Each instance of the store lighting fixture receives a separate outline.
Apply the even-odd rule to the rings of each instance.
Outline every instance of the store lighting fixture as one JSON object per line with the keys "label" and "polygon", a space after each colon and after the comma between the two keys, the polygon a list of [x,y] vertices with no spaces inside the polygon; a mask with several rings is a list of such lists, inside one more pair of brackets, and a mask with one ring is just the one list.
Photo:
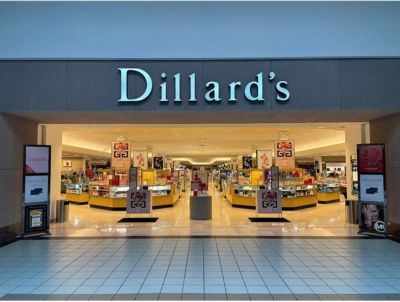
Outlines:
{"label": "store lighting fixture", "polygon": [[229,157],[218,157],[214,158],[210,158],[210,161],[208,162],[197,162],[191,158],[173,158],[173,160],[181,161],[185,161],[189,162],[193,165],[212,165],[214,162],[219,161],[229,161],[233,158]]}

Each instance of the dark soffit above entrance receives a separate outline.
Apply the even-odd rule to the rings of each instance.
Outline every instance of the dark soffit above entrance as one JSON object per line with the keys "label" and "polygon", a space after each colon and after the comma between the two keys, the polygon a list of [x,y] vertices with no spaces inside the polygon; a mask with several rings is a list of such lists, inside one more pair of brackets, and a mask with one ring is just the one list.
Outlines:
{"label": "dark soffit above entrance", "polygon": [[335,122],[366,122],[395,113],[391,110],[314,110],[302,111],[271,112],[172,112],[32,112],[25,112],[11,113],[13,115],[40,123],[51,124],[151,124],[185,124],[224,123],[312,123]]}

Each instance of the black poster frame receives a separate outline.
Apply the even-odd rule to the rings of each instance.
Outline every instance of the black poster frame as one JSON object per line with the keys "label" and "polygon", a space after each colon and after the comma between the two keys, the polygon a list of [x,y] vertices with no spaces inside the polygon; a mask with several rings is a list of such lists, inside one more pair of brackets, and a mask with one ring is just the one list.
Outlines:
{"label": "black poster frame", "polygon": [[[358,181],[358,195],[359,205],[358,209],[359,225],[359,229],[360,233],[366,233],[376,235],[382,235],[387,236],[388,219],[387,214],[387,204],[386,171],[385,144],[381,143],[374,143],[370,144],[357,144],[357,159]],[[369,201],[365,201],[361,200],[361,175],[375,175],[379,176],[379,175],[383,176],[384,200],[383,202]],[[382,158],[383,172],[362,172],[360,168],[361,159],[360,154],[360,149],[363,147],[372,147],[374,146],[380,146],[382,149]],[[381,232],[368,230],[365,229],[362,218],[362,210],[363,206],[370,204],[379,206],[383,206],[384,216],[385,231]]]}
{"label": "black poster frame", "polygon": [[[30,234],[48,232],[49,228],[50,215],[50,211],[51,173],[51,145],[43,145],[25,144],[23,152],[23,161],[22,165],[23,169],[22,194],[22,221],[23,225],[22,228],[25,235],[29,235]],[[27,203],[25,199],[26,198],[25,194],[26,176],[47,176],[47,192],[48,200],[39,202],[31,202]],[[27,173],[27,148],[31,147],[47,149],[48,162],[47,173]],[[29,228],[29,211],[33,209],[38,209],[43,210],[43,216],[44,222],[43,227],[37,228]]]}

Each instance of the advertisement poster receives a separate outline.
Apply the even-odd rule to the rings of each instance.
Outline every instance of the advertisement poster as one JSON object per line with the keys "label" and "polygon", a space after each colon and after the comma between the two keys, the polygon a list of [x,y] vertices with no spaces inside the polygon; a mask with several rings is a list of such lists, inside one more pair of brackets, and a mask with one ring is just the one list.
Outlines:
{"label": "advertisement poster", "polygon": [[385,199],[384,184],[384,175],[375,175],[361,174],[360,177],[359,191],[360,193],[360,200],[363,202],[380,202],[384,203]]}
{"label": "advertisement poster", "polygon": [[29,212],[30,226],[31,227],[33,228],[42,227],[43,223],[43,211],[38,209],[37,209]]}
{"label": "advertisement poster", "polygon": [[260,169],[269,169],[272,165],[272,150],[257,150],[257,168]]}
{"label": "advertisement poster", "polygon": [[208,189],[208,172],[206,171],[193,171],[192,174],[192,180],[193,182],[197,182],[199,187],[199,190],[203,191],[207,191]]}
{"label": "advertisement poster", "polygon": [[62,160],[63,167],[72,167],[72,160]]}
{"label": "advertisement poster", "polygon": [[153,165],[154,169],[163,169],[164,160],[163,157],[153,157]]}
{"label": "advertisement poster", "polygon": [[47,175],[42,176],[40,175],[36,175],[34,176],[26,176],[25,179],[25,186],[24,190],[25,198],[25,203],[48,202],[49,200],[49,176]]}
{"label": "advertisement poster", "polygon": [[384,205],[380,204],[360,204],[361,208],[361,227],[364,231],[382,233],[386,233],[386,227],[384,213],[385,215]]}
{"label": "advertisement poster", "polygon": [[148,164],[147,151],[133,151],[133,166],[142,169],[148,169]]}
{"label": "advertisement poster", "polygon": [[384,173],[384,144],[362,144],[357,146],[358,154],[357,158],[359,162],[359,174],[366,173]]}
{"label": "advertisement poster", "polygon": [[294,140],[282,140],[278,141],[275,141],[275,165],[282,169],[283,167],[284,169],[291,168],[295,168],[295,149]]}
{"label": "advertisement poster", "polygon": [[43,231],[47,230],[48,224],[48,208],[47,204],[44,204],[40,205],[36,205],[26,206],[24,210],[25,223],[24,224],[24,232],[27,233],[32,232]]}
{"label": "advertisement poster", "polygon": [[258,190],[257,193],[257,212],[260,213],[282,213],[281,194],[278,188],[273,190]]}
{"label": "advertisement poster", "polygon": [[130,143],[125,141],[122,141],[118,142],[112,142],[111,155],[111,166],[114,168],[124,170],[129,170],[130,165]]}
{"label": "advertisement poster", "polygon": [[150,199],[151,192],[148,190],[130,190],[128,191],[127,200],[127,213],[150,213],[151,209],[151,197]]}
{"label": "advertisement poster", "polygon": [[50,158],[50,146],[40,146],[42,145],[35,146],[31,146],[27,145],[29,146],[25,146],[25,175],[42,174],[49,174]]}
{"label": "advertisement poster", "polygon": [[172,170],[173,166],[173,161],[171,157],[170,156],[166,156],[165,159],[165,165],[166,169],[168,169]]}
{"label": "advertisement poster", "polygon": [[244,169],[248,169],[252,168],[252,157],[250,156],[243,156],[242,159],[242,168]]}

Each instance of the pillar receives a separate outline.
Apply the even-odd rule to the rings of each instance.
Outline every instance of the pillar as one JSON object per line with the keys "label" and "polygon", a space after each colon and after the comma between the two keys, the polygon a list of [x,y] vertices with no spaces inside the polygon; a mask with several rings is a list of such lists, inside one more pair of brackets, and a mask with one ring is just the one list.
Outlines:
{"label": "pillar", "polygon": [[1,156],[0,165],[0,243],[11,240],[22,233],[22,216],[23,166],[23,144],[37,144],[38,127],[37,123],[6,114],[0,113],[0,152]]}
{"label": "pillar", "polygon": [[316,156],[318,157],[314,157],[314,161],[318,161],[318,167],[317,167],[319,171],[320,176],[322,173],[322,156]]}
{"label": "pillar", "polygon": [[358,195],[352,195],[352,172],[351,157],[356,159],[357,151],[357,144],[362,143],[362,129],[361,124],[350,124],[345,126],[345,149],[346,165],[346,169],[347,199],[354,200],[358,200]]}
{"label": "pillar", "polygon": [[400,237],[400,187],[399,183],[400,175],[400,113],[398,113],[393,115],[374,120],[370,122],[370,135],[371,143],[384,143],[386,151],[385,153],[386,167],[386,183],[387,203],[388,223],[389,221],[388,232],[393,235]]}
{"label": "pillar", "polygon": [[51,174],[50,197],[50,220],[55,220],[55,204],[56,200],[61,198],[61,181],[62,159],[62,130],[60,126],[52,125],[46,125],[42,141],[43,144],[51,145],[51,150],[52,154],[51,161]]}

